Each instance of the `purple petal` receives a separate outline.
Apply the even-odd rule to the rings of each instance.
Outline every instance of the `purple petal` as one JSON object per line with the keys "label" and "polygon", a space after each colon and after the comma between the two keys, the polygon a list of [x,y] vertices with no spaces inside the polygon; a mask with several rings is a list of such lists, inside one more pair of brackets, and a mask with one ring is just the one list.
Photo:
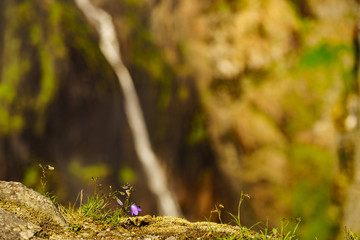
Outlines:
{"label": "purple petal", "polygon": [[120,206],[123,206],[123,204],[121,200],[117,198],[116,199],[116,200]]}
{"label": "purple petal", "polygon": [[131,216],[136,215],[138,215],[139,212],[142,211],[139,207],[134,204],[133,205],[132,204],[130,208],[131,210]]}

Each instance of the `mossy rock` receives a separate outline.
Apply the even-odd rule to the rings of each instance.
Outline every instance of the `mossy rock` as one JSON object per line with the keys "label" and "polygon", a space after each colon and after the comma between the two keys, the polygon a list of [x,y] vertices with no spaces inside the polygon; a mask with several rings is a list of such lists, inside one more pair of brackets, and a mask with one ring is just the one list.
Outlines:
{"label": "mossy rock", "polygon": [[0,221],[0,239],[7,239],[84,239],[165,239],[169,240],[176,239],[214,239],[234,237],[245,237],[248,232],[237,226],[232,226],[224,224],[219,224],[211,222],[190,222],[182,218],[167,216],[150,216],[150,215],[135,217],[131,217],[120,219],[120,223],[114,227],[104,222],[99,222],[68,212],[71,210],[65,210],[60,212],[50,199],[42,195],[20,183],[16,182],[12,182],[0,181]]}
{"label": "mossy rock", "polygon": [[145,216],[124,218],[121,225],[115,228],[105,225],[87,222],[73,225],[77,227],[71,227],[72,231],[67,231],[67,232],[51,236],[52,239],[124,239],[171,240],[180,239],[221,239],[219,238],[237,239],[235,237],[247,239],[249,231],[244,231],[240,227],[223,224],[219,224],[211,222],[190,222],[182,218],[167,216],[160,216],[154,217],[147,215]]}
{"label": "mossy rock", "polygon": [[9,212],[13,213],[22,218],[41,226],[44,225],[49,225],[63,227],[69,226],[68,225],[65,219],[55,206],[50,199],[33,190],[28,188],[21,183],[17,182],[12,182],[0,181],[0,207]]}
{"label": "mossy rock", "polygon": [[32,238],[35,234],[41,231],[41,228],[38,226],[20,218],[8,212],[1,208],[0,209],[0,239],[6,240],[21,239],[28,239]]}

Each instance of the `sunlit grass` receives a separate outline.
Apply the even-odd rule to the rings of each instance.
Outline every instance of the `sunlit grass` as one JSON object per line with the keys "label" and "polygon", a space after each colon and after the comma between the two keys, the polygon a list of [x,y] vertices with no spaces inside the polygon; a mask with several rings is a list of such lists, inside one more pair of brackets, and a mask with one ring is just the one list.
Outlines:
{"label": "sunlit grass", "polygon": [[42,173],[40,180],[40,183],[42,187],[42,190],[45,196],[49,198],[53,203],[55,205],[57,205],[57,196],[50,192],[46,190],[47,181],[46,176],[47,172],[50,171],[55,170],[53,169],[55,168],[50,165],[42,166],[40,163],[39,165],[40,169],[41,167]]}
{"label": "sunlit grass", "polygon": [[346,232],[345,237],[345,239],[348,240],[360,240],[360,235],[352,232],[350,229],[346,228],[345,229],[345,234]]}
{"label": "sunlit grass", "polygon": [[[47,181],[46,177],[47,173],[55,168],[49,165],[45,166],[39,165],[42,172],[40,183],[42,186],[43,193],[46,197],[50,198],[55,205],[57,205],[62,214],[68,219],[71,225],[70,229],[76,232],[80,230],[84,224],[93,224],[100,225],[107,228],[113,228],[117,227],[121,224],[122,220],[133,214],[137,216],[137,212],[134,214],[132,206],[136,206],[139,211],[139,208],[130,201],[131,194],[134,190],[132,184],[126,184],[119,189],[114,191],[110,185],[106,194],[101,183],[97,183],[97,179],[91,178],[94,184],[94,193],[84,198],[83,190],[81,190],[73,204],[69,203],[69,207],[65,207],[57,203],[56,196],[46,190]],[[79,207],[75,207],[78,203]],[[111,207],[111,205],[116,207]]]}
{"label": "sunlit grass", "polygon": [[[287,240],[298,239],[296,232],[301,221],[301,218],[296,218],[294,222],[294,226],[289,231],[290,224],[290,220],[282,219],[280,227],[276,228],[270,228],[268,222],[265,223],[259,222],[248,228],[241,225],[241,219],[240,221],[241,213],[241,206],[245,198],[251,199],[248,194],[241,193],[240,199],[238,205],[238,210],[236,215],[231,213],[229,213],[232,218],[232,223],[233,223],[240,228],[240,232],[225,238],[219,236],[212,230],[210,223],[209,226],[212,232],[213,237],[218,240],[248,239],[267,240],[269,239],[274,240]],[[211,215],[215,212],[218,216],[220,223],[223,224],[221,217],[221,211],[224,207],[221,203],[215,206],[215,210],[211,212],[209,219],[211,219]],[[253,230],[254,226],[260,229],[257,232]],[[208,220],[209,223],[211,222]]]}
{"label": "sunlit grass", "polygon": [[[129,217],[131,213],[132,215],[131,205],[134,205],[130,201],[131,192],[133,191],[133,187],[129,184],[122,186],[122,190],[113,191],[110,185],[109,190],[105,195],[101,184],[97,184],[95,179],[93,179],[95,183],[95,189],[93,194],[87,197],[87,198],[84,202],[83,195],[83,191],[80,192],[77,199],[73,205],[69,204],[68,208],[61,207],[61,209],[64,215],[73,223],[71,228],[75,231],[79,230],[80,226],[85,223],[93,223],[97,225],[100,225],[106,228],[115,228],[119,226],[125,218]],[[78,199],[80,203],[78,208],[74,207]],[[110,207],[112,203],[116,205],[115,209]],[[122,196],[124,200],[122,202],[119,198]]]}

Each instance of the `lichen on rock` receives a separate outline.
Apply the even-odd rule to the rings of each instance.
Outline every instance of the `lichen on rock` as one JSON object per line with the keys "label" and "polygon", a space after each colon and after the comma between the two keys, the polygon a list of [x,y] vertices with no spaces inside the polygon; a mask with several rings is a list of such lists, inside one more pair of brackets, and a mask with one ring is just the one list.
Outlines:
{"label": "lichen on rock", "polygon": [[33,237],[37,232],[41,231],[41,227],[38,226],[32,223],[22,219],[8,212],[1,208],[0,209],[0,238],[4,240],[23,239],[29,239]]}
{"label": "lichen on rock", "polygon": [[32,222],[40,226],[65,227],[68,225],[65,219],[61,214],[56,207],[51,201],[50,199],[33,190],[28,188],[21,183],[16,182],[12,182],[0,181],[0,207],[7,211],[16,215],[21,218]]}

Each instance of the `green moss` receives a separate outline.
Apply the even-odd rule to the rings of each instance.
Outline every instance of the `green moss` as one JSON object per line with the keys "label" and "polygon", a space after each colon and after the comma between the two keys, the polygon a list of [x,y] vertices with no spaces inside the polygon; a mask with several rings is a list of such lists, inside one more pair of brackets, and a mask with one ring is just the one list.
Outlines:
{"label": "green moss", "polygon": [[70,173],[77,177],[85,182],[87,182],[92,178],[104,178],[108,175],[109,171],[109,169],[107,165],[103,163],[94,164],[94,165],[83,166],[79,161],[75,160],[74,160],[69,163],[68,168]]}
{"label": "green moss", "polygon": [[331,201],[332,181],[333,183],[332,173],[334,170],[334,160],[331,154],[325,150],[315,146],[302,144],[298,144],[291,147],[289,159],[291,159],[291,166],[294,178],[295,179],[300,179],[294,183],[293,192],[293,214],[302,218],[304,227],[299,232],[301,239],[309,239],[315,236],[319,239],[327,239],[332,234],[331,231],[336,225],[335,213],[330,211],[333,207]]}
{"label": "green moss", "polygon": [[48,104],[52,97],[53,96],[56,84],[55,77],[54,63],[53,56],[51,56],[50,52],[44,49],[39,49],[42,74],[41,83],[41,88],[38,95],[37,100],[37,104],[39,108],[43,108]]}
{"label": "green moss", "polygon": [[[307,129],[311,129],[314,124],[324,114],[324,110],[329,107],[329,91],[337,89],[342,83],[339,82],[339,77],[343,76],[345,82],[345,86],[344,90],[348,92],[354,90],[356,85],[354,78],[351,73],[353,67],[342,59],[352,57],[352,49],[350,46],[343,44],[332,45],[327,42],[323,42],[313,47],[304,47],[304,52],[299,58],[298,63],[294,68],[289,71],[289,75],[292,82],[293,87],[283,100],[282,104],[287,114],[286,124],[285,128],[288,135],[293,136]],[[341,92],[340,88],[338,91]]]}
{"label": "green moss", "polygon": [[5,135],[11,133],[17,132],[21,130],[24,125],[24,123],[23,118],[19,115],[10,115],[7,109],[1,108],[0,106],[0,126],[3,134]]}
{"label": "green moss", "polygon": [[[24,121],[23,121],[18,105],[15,109],[15,104],[17,92],[17,88],[23,77],[28,71],[30,67],[30,63],[27,57],[22,54],[21,50],[22,42],[20,38],[16,36],[16,31],[19,26],[16,25],[17,21],[9,22],[9,26],[5,29],[4,38],[3,59],[7,61],[3,61],[3,66],[0,85],[0,128],[3,134],[7,134],[20,131],[23,126]],[[7,12],[7,16],[16,9],[10,7]]]}
{"label": "green moss", "polygon": [[57,231],[61,230],[61,227],[49,216],[41,212],[35,210],[31,208],[24,205],[18,204],[17,202],[4,200],[0,200],[0,207],[7,211],[16,215],[23,219],[24,219],[33,223],[43,228],[44,232],[43,234],[46,235],[52,234],[53,231]]}
{"label": "green moss", "polygon": [[[331,179],[332,175],[328,173],[333,171],[334,164],[334,160],[332,154],[327,150],[320,147],[308,144],[293,144],[290,149],[289,153],[289,157],[292,161],[291,164],[295,171],[305,175],[309,173],[308,168],[309,168],[316,172],[316,174],[309,174],[308,177],[315,181],[314,183],[320,183],[325,179],[328,183]],[[318,179],[318,181],[314,180]]]}
{"label": "green moss", "polygon": [[[25,127],[31,127],[36,134],[42,134],[46,123],[46,113],[57,93],[61,79],[66,75],[61,70],[70,59],[69,52],[75,49],[78,53],[82,54],[88,68],[93,69],[98,69],[100,78],[113,80],[115,75],[104,59],[96,43],[92,37],[90,27],[84,23],[74,5],[64,1],[52,1],[45,5],[40,6],[34,1],[23,1],[19,3],[9,1],[6,11],[6,19],[4,29],[3,63],[1,72],[0,91],[0,131],[4,134],[14,134],[19,132]],[[96,82],[95,88],[99,94],[105,94],[105,89],[113,87],[105,80]],[[28,113],[36,117],[27,122]],[[18,18],[13,16],[23,16]],[[26,122],[30,126],[25,126]]]}
{"label": "green moss", "polygon": [[328,42],[324,42],[318,44],[313,47],[306,48],[299,61],[298,68],[300,70],[312,68],[322,67],[324,66],[329,67],[329,65],[335,64],[339,62],[339,54],[342,52],[352,52],[352,48],[350,46],[343,44],[333,45]]}
{"label": "green moss", "polygon": [[38,170],[39,166],[37,164],[33,164],[33,165],[26,168],[22,182],[25,185],[29,187],[31,187],[36,186],[39,181],[40,177],[40,174]]}
{"label": "green moss", "polygon": [[[37,46],[40,59],[40,63],[42,75],[41,80],[41,87],[37,97],[37,105],[38,109],[43,111],[48,106],[54,95],[56,91],[56,87],[58,84],[57,79],[58,73],[57,75],[56,69],[57,59],[64,57],[65,53],[65,48],[61,33],[60,32],[61,28],[61,24],[62,12],[65,11],[61,4],[53,1],[49,8],[48,19],[48,26],[43,27],[42,29],[36,33],[42,35],[39,42],[38,47]],[[40,34],[40,32],[46,30],[50,32],[47,33],[43,32]]]}
{"label": "green moss", "polygon": [[129,166],[124,166],[119,169],[118,178],[119,182],[121,183],[125,182],[126,183],[135,183],[136,181],[136,175],[133,169]]}
{"label": "green moss", "polygon": [[219,0],[217,1],[212,1],[211,3],[207,3],[206,6],[207,11],[211,12],[222,13],[230,13],[235,12],[241,9],[247,3],[243,1],[223,0]]}
{"label": "green moss", "polygon": [[[9,4],[6,13],[5,37],[4,46],[3,67],[0,86],[0,115],[4,117],[0,122],[2,132],[6,134],[18,132],[24,127],[24,113],[29,110],[39,113],[36,126],[38,130],[43,128],[44,114],[56,91],[57,80],[56,65],[58,60],[64,56],[64,46],[61,39],[60,28],[60,12],[63,10],[54,2],[46,7],[39,9],[35,2],[28,1],[24,1],[21,3],[13,3]],[[33,81],[29,73],[37,67],[36,63],[40,63],[41,78],[38,93],[25,90],[25,86],[30,85],[27,81]],[[29,52],[37,49],[38,55],[32,54],[32,58],[30,62]],[[22,98],[16,98],[21,92]],[[41,59],[32,59],[37,56]],[[15,16],[22,16],[21,18],[13,17]],[[36,88],[32,82],[32,88]]]}
{"label": "green moss", "polygon": [[189,132],[189,134],[187,137],[186,142],[191,146],[206,141],[208,137],[207,132],[205,121],[206,119],[203,112],[198,112],[194,117],[192,122],[191,129]]}

